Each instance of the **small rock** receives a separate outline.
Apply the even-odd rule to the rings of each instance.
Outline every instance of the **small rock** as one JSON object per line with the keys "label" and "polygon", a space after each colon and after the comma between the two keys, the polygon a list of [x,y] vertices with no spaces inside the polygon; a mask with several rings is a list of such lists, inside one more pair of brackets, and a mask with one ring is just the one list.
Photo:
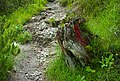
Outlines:
{"label": "small rock", "polygon": [[38,81],[39,80],[39,76],[36,76],[35,81]]}
{"label": "small rock", "polygon": [[52,8],[51,7],[47,7],[46,11],[47,10],[52,10]]}
{"label": "small rock", "polygon": [[49,55],[49,53],[46,53],[46,57],[50,56]]}
{"label": "small rock", "polygon": [[42,62],[44,59],[42,56],[41,58]]}
{"label": "small rock", "polygon": [[37,76],[42,74],[42,72],[36,71],[35,70],[35,75],[37,75]]}
{"label": "small rock", "polygon": [[38,53],[42,52],[40,51],[42,50],[38,50]]}
{"label": "small rock", "polygon": [[31,18],[32,20],[36,18],[34,17]]}
{"label": "small rock", "polygon": [[43,81],[42,77],[40,80],[39,78],[39,81]]}

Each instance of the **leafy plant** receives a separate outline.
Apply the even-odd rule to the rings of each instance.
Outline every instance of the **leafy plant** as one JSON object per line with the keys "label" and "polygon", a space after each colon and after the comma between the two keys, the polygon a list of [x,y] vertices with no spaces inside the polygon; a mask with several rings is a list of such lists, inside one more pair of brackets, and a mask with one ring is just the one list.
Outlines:
{"label": "leafy plant", "polygon": [[102,55],[102,61],[99,62],[103,65],[100,66],[103,68],[107,68],[109,70],[114,67],[111,66],[114,64],[114,59],[113,54],[111,54],[107,57],[103,57]]}
{"label": "leafy plant", "polygon": [[32,38],[32,35],[26,31],[24,31],[17,37],[17,41],[21,43],[22,44],[29,42]]}
{"label": "leafy plant", "polygon": [[[112,81],[118,81],[120,80],[119,76],[120,77],[119,73],[120,69],[118,69],[114,67],[109,65],[108,67],[105,67],[101,68],[102,64],[98,61],[100,61],[98,58],[94,59],[96,63],[90,64],[90,65],[85,67],[81,67],[78,65],[74,71],[69,69],[66,65],[64,61],[64,59],[62,55],[62,52],[59,47],[56,47],[56,56],[57,58],[55,59],[50,63],[48,68],[47,69],[46,76],[47,74],[48,81],[105,81],[103,80]],[[109,59],[112,57],[113,58],[111,54],[107,54],[106,58],[110,58]],[[113,61],[112,60],[112,59],[110,60],[108,61],[110,62],[115,62]],[[109,66],[110,66],[110,70],[108,70]],[[106,66],[106,62],[104,62],[105,64]],[[105,58],[104,61],[106,61]]]}
{"label": "leafy plant", "polygon": [[86,69],[87,73],[88,72],[94,73],[96,71],[92,69],[91,70],[90,66],[87,66]]}

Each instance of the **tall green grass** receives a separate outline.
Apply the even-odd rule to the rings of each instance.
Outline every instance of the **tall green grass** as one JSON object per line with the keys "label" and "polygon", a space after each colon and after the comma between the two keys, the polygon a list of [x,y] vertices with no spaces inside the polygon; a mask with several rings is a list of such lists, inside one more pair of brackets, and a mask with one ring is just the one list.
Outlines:
{"label": "tall green grass", "polygon": [[[87,22],[86,23],[88,29],[94,34],[98,36],[103,40],[108,41],[105,43],[110,43],[107,45],[115,45],[120,46],[120,27],[118,26],[120,26],[119,22],[120,16],[119,12],[120,14],[119,6],[120,8],[120,1],[118,0],[61,0],[62,5],[63,4],[67,4],[65,5],[68,6],[68,9],[71,9],[69,10],[75,13],[73,16],[81,16],[85,18],[86,18]],[[68,3],[65,3],[66,2]]]}
{"label": "tall green grass", "polygon": [[80,73],[80,71],[79,70],[75,71],[68,69],[68,68],[65,63],[63,57],[62,53],[63,55],[62,51],[61,51],[59,46],[57,46],[55,52],[56,50],[56,53],[58,57],[59,58],[57,58],[50,63],[48,68],[47,69],[46,73],[48,80],[46,81],[87,81],[83,79],[85,78],[85,76],[81,76]]}
{"label": "tall green grass", "polygon": [[89,20],[86,24],[87,24],[87,28],[91,30],[94,34],[98,35],[101,39],[103,39],[108,42],[111,46],[111,44],[115,45],[119,45],[120,47],[120,40],[119,42],[120,36],[119,34],[120,30],[117,28],[120,28],[116,25],[118,25],[117,22],[118,20],[116,19],[120,17],[119,16],[117,13],[120,11],[117,11],[117,7],[115,6],[117,6],[115,1],[113,0],[108,2],[110,3],[108,5],[107,3],[106,9],[103,11],[98,13],[100,14],[96,17],[95,18],[93,17],[90,19]]}
{"label": "tall green grass", "polygon": [[112,66],[109,70],[108,67],[102,67],[101,63],[98,61],[97,56],[95,60],[94,58],[89,66],[81,67],[79,64],[75,69],[75,70],[68,69],[70,68],[68,67],[67,66],[64,61],[64,59],[62,55],[63,54],[61,50],[60,51],[60,47],[56,47],[56,55],[58,55],[57,59],[54,60],[50,63],[48,68],[47,69],[46,73],[48,80],[46,81],[119,81],[120,79],[120,74],[119,76],[120,71],[119,73],[120,69],[118,68],[112,68]]}

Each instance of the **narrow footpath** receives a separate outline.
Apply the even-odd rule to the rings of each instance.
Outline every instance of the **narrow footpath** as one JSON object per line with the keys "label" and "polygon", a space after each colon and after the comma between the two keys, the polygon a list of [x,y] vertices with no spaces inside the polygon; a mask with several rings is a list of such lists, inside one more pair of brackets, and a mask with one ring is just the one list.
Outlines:
{"label": "narrow footpath", "polygon": [[49,3],[47,5],[48,8],[45,10],[39,13],[39,15],[32,17],[30,21],[24,25],[24,28],[33,35],[32,41],[26,44],[22,45],[20,45],[21,51],[21,52],[15,59],[16,64],[15,65],[13,71],[12,71],[10,76],[7,81],[46,81],[45,73],[47,66],[48,68],[48,63],[53,59],[54,59],[56,54],[55,53],[56,42],[55,41],[55,35],[58,28],[57,27],[53,27],[50,23],[47,22],[52,18],[56,20],[54,21],[59,21],[65,18],[66,17],[66,13],[64,8],[60,6],[58,2],[56,0],[55,2]]}

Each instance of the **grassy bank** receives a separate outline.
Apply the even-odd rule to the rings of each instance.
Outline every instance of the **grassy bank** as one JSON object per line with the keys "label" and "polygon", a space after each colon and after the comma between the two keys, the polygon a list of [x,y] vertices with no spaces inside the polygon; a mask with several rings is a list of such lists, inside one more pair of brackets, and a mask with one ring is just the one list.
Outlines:
{"label": "grassy bank", "polygon": [[119,7],[120,5],[120,1],[118,0],[104,0],[106,1],[99,0],[95,1],[97,0],[86,0],[88,1],[84,0],[61,0],[61,4],[64,5],[66,5],[70,11],[76,13],[72,16],[81,16],[85,18],[86,18],[87,22],[86,23],[88,29],[94,34],[98,36],[102,39],[108,42],[105,43],[110,43],[107,45],[115,45],[120,46],[120,40],[119,42],[120,36],[120,32],[119,25],[120,27],[119,21],[120,17],[119,13],[120,13]]}
{"label": "grassy bank", "polygon": [[[49,65],[52,65],[48,68],[47,73],[48,76],[51,81],[119,81],[120,79],[119,71],[120,71],[119,65],[120,63],[120,58],[119,60],[120,53],[119,48],[120,50],[120,22],[119,24],[120,16],[120,11],[119,9],[120,5],[120,1],[118,0],[95,0],[62,0],[60,1],[63,6],[66,6],[69,13],[68,12],[68,17],[72,18],[76,16],[80,16],[85,18],[86,19],[86,23],[84,24],[85,29],[86,29],[96,36],[97,37],[94,37],[90,43],[90,52],[88,52],[88,54],[90,53],[94,56],[92,58],[89,66],[82,67],[79,65],[78,64],[75,71],[72,71],[66,66],[64,61],[61,55],[63,54],[60,51],[56,53],[60,56],[57,60],[55,60]],[[56,49],[59,50],[61,49]]]}
{"label": "grassy bank", "polygon": [[2,81],[6,79],[13,67],[14,63],[14,58],[20,51],[19,46],[16,44],[20,42],[22,43],[25,43],[26,40],[30,40],[31,39],[31,35],[27,32],[23,30],[23,24],[25,24],[34,14],[38,14],[40,11],[44,9],[44,4],[45,6],[46,1],[40,0],[34,0],[34,3],[23,6],[24,7],[19,7],[18,9],[14,11],[10,14],[2,16],[0,16],[0,81]]}

